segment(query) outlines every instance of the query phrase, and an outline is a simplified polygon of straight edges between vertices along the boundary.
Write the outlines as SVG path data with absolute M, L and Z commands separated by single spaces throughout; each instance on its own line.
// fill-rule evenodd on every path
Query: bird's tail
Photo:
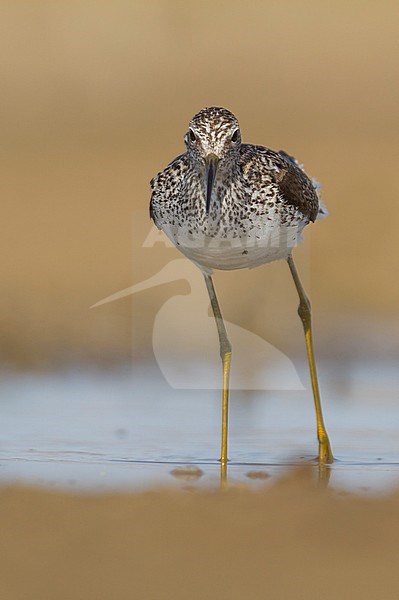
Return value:
M 329 212 L 327 208 L 322 199 L 320 189 L 321 191 L 321 184 L 314 178 L 311 179 L 312 183 L 316 191 L 318 197 L 319 203 L 319 208 L 317 217 L 318 219 L 325 218 L 329 215 Z

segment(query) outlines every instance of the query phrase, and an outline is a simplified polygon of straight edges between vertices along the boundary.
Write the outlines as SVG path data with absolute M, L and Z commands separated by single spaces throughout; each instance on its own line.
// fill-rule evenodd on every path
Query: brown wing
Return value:
M 276 161 L 279 171 L 276 176 L 279 189 L 286 202 L 296 207 L 313 222 L 316 220 L 319 209 L 319 200 L 314 185 L 298 164 L 296 160 L 283 151 L 276 153 L 280 160 Z
M 319 199 L 314 185 L 299 165 L 295 158 L 282 151 L 277 152 L 262 146 L 242 144 L 241 149 L 241 163 L 246 178 L 250 180 L 253 185 L 257 185 L 263 179 L 274 184 L 277 188 L 280 195 L 286 203 L 297 208 L 311 221 L 316 221 L 319 209 Z

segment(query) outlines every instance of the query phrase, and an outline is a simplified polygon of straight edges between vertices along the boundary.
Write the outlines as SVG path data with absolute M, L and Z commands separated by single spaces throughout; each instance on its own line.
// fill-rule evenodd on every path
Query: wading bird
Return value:
M 174 160 L 151 180 L 150 214 L 155 223 L 184 255 L 200 268 L 203 273 L 218 331 L 222 364 L 222 423 L 221 464 L 225 469 L 227 458 L 229 380 L 232 349 L 223 320 L 212 279 L 213 269 L 229 270 L 255 267 L 279 259 L 287 261 L 299 298 L 298 311 L 304 330 L 316 415 L 320 463 L 333 463 L 333 455 L 323 418 L 313 349 L 310 304 L 301 283 L 291 253 L 301 239 L 301 233 L 304 227 L 326 213 L 318 194 L 318 185 L 309 178 L 296 160 L 283 151 L 277 152 L 262 146 L 241 143 L 239 123 L 231 112 L 221 107 L 210 107 L 202 110 L 191 119 L 185 138 L 186 152 Z

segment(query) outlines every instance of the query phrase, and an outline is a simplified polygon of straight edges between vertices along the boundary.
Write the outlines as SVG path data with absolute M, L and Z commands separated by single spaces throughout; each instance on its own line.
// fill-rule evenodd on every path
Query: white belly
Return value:
M 242 233 L 238 234 L 232 230 L 224 233 L 220 231 L 211 236 L 201 232 L 188 233 L 184 228 L 163 226 L 164 232 L 179 250 L 203 270 L 208 271 L 215 269 L 230 270 L 255 267 L 265 263 L 287 258 L 291 253 L 293 248 L 301 241 L 301 232 L 306 224 L 305 220 L 294 225 L 283 225 L 275 222 L 267 221 L 248 229 L 248 233 Z

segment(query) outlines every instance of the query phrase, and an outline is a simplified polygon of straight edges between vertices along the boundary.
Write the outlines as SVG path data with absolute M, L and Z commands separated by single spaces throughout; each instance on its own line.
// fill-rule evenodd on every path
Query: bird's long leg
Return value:
M 218 331 L 220 346 L 220 355 L 222 360 L 223 374 L 222 401 L 222 429 L 221 452 L 221 456 L 220 460 L 222 468 L 222 478 L 226 477 L 227 455 L 228 421 L 229 380 L 232 348 L 228 338 L 212 279 L 211 275 L 204 274 L 206 284 L 210 300 Z
M 309 368 L 315 406 L 317 425 L 317 432 L 319 444 L 319 461 L 322 463 L 332 463 L 334 459 L 323 418 L 317 375 L 316 366 L 314 356 L 312 335 L 311 312 L 311 306 L 309 301 L 303 288 L 295 265 L 292 256 L 289 256 L 287 260 L 300 300 L 298 310 L 298 314 L 301 319 L 304 329 Z

